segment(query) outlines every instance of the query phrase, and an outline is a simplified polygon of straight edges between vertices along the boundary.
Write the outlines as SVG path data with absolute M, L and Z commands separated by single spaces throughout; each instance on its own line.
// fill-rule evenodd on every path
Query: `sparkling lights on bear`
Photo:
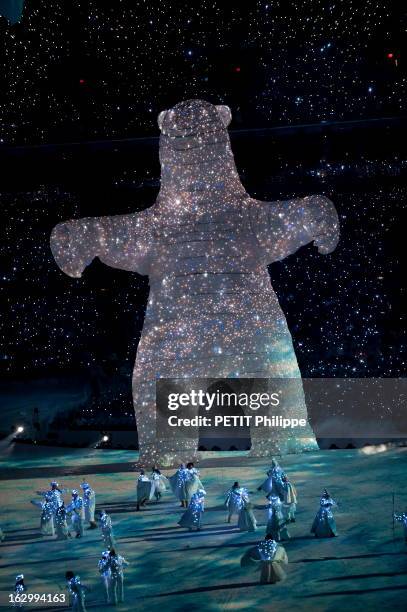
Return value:
M 80 277 L 85 267 L 96 257 L 112 267 L 135 271 L 149 276 L 150 294 L 143 332 L 138 349 L 133 378 L 133 394 L 142 462 L 160 459 L 167 461 L 193 456 L 197 448 L 199 432 L 187 440 L 174 442 L 155 438 L 155 382 L 157 378 L 255 377 L 260 378 L 282 377 L 301 379 L 286 321 L 269 281 L 267 265 L 295 252 L 299 247 L 313 241 L 321 253 L 330 253 L 338 242 L 338 219 L 334 206 L 327 198 L 320 196 L 270 203 L 254 200 L 246 192 L 238 176 L 227 131 L 231 116 L 230 108 L 192 99 L 159 114 L 160 138 L 161 188 L 155 205 L 141 213 L 74 220 L 55 226 L 51 238 L 52 251 L 60 268 L 72 277 Z M 262 455 L 279 452 L 294 452 L 315 447 L 316 443 L 310 427 L 302 439 L 289 439 L 286 433 L 273 437 L 268 429 L 251 431 L 253 455 Z M 300 379 L 295 381 L 285 399 L 287 407 L 299 418 L 307 417 Z

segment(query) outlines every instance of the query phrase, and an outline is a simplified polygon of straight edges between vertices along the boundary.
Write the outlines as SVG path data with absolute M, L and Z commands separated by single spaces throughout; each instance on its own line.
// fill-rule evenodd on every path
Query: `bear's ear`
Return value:
M 224 127 L 227 128 L 231 121 L 232 117 L 231 110 L 228 106 L 224 105 L 216 105 L 216 108 L 222 120 Z
M 165 116 L 167 112 L 167 110 L 165 110 L 160 112 L 157 119 L 158 125 L 160 129 L 161 131 L 162 129 L 162 127 Z

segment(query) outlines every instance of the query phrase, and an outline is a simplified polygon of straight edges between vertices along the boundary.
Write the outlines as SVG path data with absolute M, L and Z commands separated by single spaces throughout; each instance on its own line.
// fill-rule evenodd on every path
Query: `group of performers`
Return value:
M 137 505 L 136 510 L 139 511 L 142 506 L 145 506 L 148 501 L 154 499 L 158 502 L 160 500 L 167 487 L 168 479 L 161 473 L 159 469 L 154 466 L 153 467 L 150 475 L 145 474 L 144 468 L 140 470 L 140 474 L 137 481 Z
M 103 551 L 98 564 L 99 573 L 101 577 L 104 593 L 106 603 L 112 603 L 115 605 L 124 601 L 124 567 L 128 566 L 129 562 L 124 557 L 117 553 L 114 548 L 110 548 L 110 550 Z
M 71 501 L 65 506 L 63 495 L 67 493 L 67 489 L 61 489 L 56 481 L 50 482 L 50 489 L 45 491 L 37 491 L 37 495 L 41 496 L 43 500 L 31 500 L 31 503 L 41 509 L 40 522 L 40 530 L 43 535 L 56 535 L 58 539 L 65 540 L 72 537 L 71 531 L 68 526 L 68 517 L 70 517 L 71 527 L 77 539 L 82 537 L 84 532 L 84 524 L 89 523 L 88 529 L 94 529 L 98 527 L 95 518 L 96 497 L 95 493 L 91 486 L 87 482 L 83 482 L 80 486 L 83 492 L 82 496 L 76 488 L 71 491 Z
M 124 601 L 124 568 L 130 564 L 124 557 L 117 553 L 113 547 L 109 550 L 103 551 L 100 559 L 98 562 L 98 569 L 102 584 L 106 604 L 116 605 Z M 82 583 L 80 577 L 72 571 L 67 571 L 65 576 L 70 600 L 71 609 L 80 612 L 86 612 L 86 606 L 85 604 L 86 592 L 90 589 Z
M 124 602 L 124 568 L 130 564 L 123 556 L 119 554 L 113 546 L 115 542 L 113 535 L 110 516 L 103 509 L 99 515 L 104 542 L 107 549 L 103 551 L 97 565 L 106 604 L 116 604 Z M 79 576 L 70 570 L 66 575 L 67 586 L 72 610 L 76 610 L 82 612 L 86 612 L 85 599 L 88 587 L 82 583 Z
M 200 531 L 202 522 L 202 515 L 204 511 L 204 502 L 206 493 L 199 476 L 199 471 L 195 468 L 193 463 L 191 462 L 186 465 L 181 464 L 175 474 L 169 478 L 171 488 L 175 496 L 181 503 L 181 507 L 186 508 L 178 524 L 182 527 L 188 528 L 190 531 L 195 530 Z
M 265 539 L 256 546 L 245 553 L 241 560 L 242 567 L 252 564 L 262 566 L 260 581 L 269 583 L 279 581 L 285 577 L 283 566 L 288 562 L 286 552 L 280 543 L 290 538 L 288 527 L 290 523 L 294 523 L 297 504 L 297 491 L 277 461 L 273 459 L 264 481 L 258 488 L 258 491 L 264 491 L 267 501 L 267 519 Z M 142 470 L 138 480 L 138 507 L 144 505 L 155 496 L 157 501 L 166 488 L 166 480 L 170 485 L 173 493 L 185 510 L 178 523 L 182 527 L 186 528 L 190 531 L 200 531 L 202 527 L 202 518 L 204 511 L 206 492 L 199 476 L 199 472 L 192 463 L 180 465 L 177 471 L 167 480 L 155 467 L 148 478 Z M 255 532 L 258 528 L 248 489 L 242 486 L 236 481 L 226 494 L 225 504 L 227 511 L 227 520 L 229 524 L 235 514 L 238 518 L 237 525 L 241 531 Z M 320 505 L 310 531 L 318 538 L 334 537 L 338 534 L 332 510 L 336 503 L 325 489 L 320 500 Z M 155 493 L 159 489 L 160 496 Z
M 242 568 L 256 566 L 260 571 L 260 583 L 276 583 L 286 578 L 285 567 L 288 562 L 287 553 L 281 542 L 291 539 L 288 528 L 295 520 L 298 498 L 296 488 L 274 458 L 264 480 L 257 490 L 265 494 L 267 501 L 266 508 L 267 514 L 266 533 L 264 539 L 244 553 L 240 563 Z M 169 485 L 184 511 L 178 523 L 181 527 L 197 531 L 201 530 L 206 493 L 199 474 L 193 463 L 180 465 L 174 474 L 167 479 L 155 465 L 148 476 L 143 469 L 137 479 L 137 511 L 152 500 L 159 501 Z M 96 529 L 95 511 L 96 499 L 94 491 L 87 481 L 81 484 L 82 496 L 77 489 L 72 490 L 70 502 L 65 506 L 63 495 L 68 492 L 55 481 L 51 481 L 49 490 L 36 492 L 43 500 L 31 502 L 41 508 L 40 528 L 43 535 L 56 535 L 57 539 L 67 539 L 72 537 L 67 521 L 67 515 L 71 517 L 72 529 L 77 538 L 82 537 L 85 523 L 89 524 L 88 529 Z M 105 549 L 97 563 L 106 602 L 116 604 L 124 600 L 124 567 L 128 565 L 126 559 L 117 552 L 111 518 L 103 508 L 97 515 Z M 227 512 L 226 522 L 231 523 L 233 517 L 237 515 L 237 525 L 240 531 L 254 532 L 258 529 L 248 489 L 236 481 L 226 493 L 225 505 Z M 332 509 L 337 505 L 325 488 L 310 532 L 318 538 L 336 537 L 337 531 Z M 65 574 L 72 610 L 85 611 L 85 594 L 88 589 L 74 572 L 69 571 Z M 403 524 L 407 544 L 407 513 L 393 515 L 395 519 Z M 25 590 L 23 574 L 16 576 L 15 591 L 19 593 Z
M 192 462 L 185 464 L 181 464 L 176 472 L 168 479 L 154 466 L 151 473 L 148 477 L 143 469 L 140 472 L 137 483 L 137 510 L 146 505 L 148 501 L 154 499 L 159 500 L 169 484 L 171 489 L 185 511 L 179 522 L 180 526 L 188 528 L 191 531 L 195 529 L 200 531 L 201 525 L 202 514 L 204 510 L 204 498 L 206 493 L 200 480 L 198 471 Z
M 41 508 L 40 527 L 42 535 L 56 535 L 56 539 L 67 539 L 72 537 L 66 517 L 70 516 L 72 529 L 78 539 L 84 535 L 84 524 L 89 523 L 88 529 L 97 529 L 97 523 L 95 519 L 96 499 L 95 492 L 87 482 L 83 482 L 80 486 L 83 492 L 82 496 L 77 489 L 72 489 L 70 502 L 66 506 L 63 497 L 68 491 L 60 487 L 56 481 L 51 481 L 49 490 L 36 492 L 44 499 L 42 501 L 32 500 L 33 504 Z M 97 515 L 105 549 L 98 562 L 98 569 L 106 602 L 116 604 L 124 601 L 124 567 L 129 565 L 128 561 L 115 550 L 116 543 L 113 531 L 111 516 L 102 508 Z M 67 571 L 65 575 L 71 608 L 82 612 L 86 611 L 85 600 L 87 588 L 81 581 L 79 576 L 71 571 Z M 23 574 L 16 576 L 15 593 L 21 594 L 25 589 Z
M 280 542 L 290 539 L 288 528 L 289 524 L 295 522 L 295 516 L 297 505 L 297 493 L 295 487 L 274 458 L 264 481 L 257 489 L 265 493 L 267 501 L 266 509 L 267 513 L 266 534 L 264 540 L 247 551 L 241 559 L 241 567 L 255 566 L 260 568 L 260 583 L 274 583 L 283 580 L 286 576 L 284 567 L 288 562 L 287 554 Z M 241 486 L 236 481 L 227 493 L 225 503 L 228 513 L 227 520 L 230 524 L 233 514 L 238 516 L 238 526 L 241 531 L 256 531 L 257 525 L 247 488 Z M 325 489 L 320 502 L 320 507 L 310 531 L 317 537 L 331 537 L 337 535 L 335 523 L 331 509 L 336 504 Z
M 268 511 L 267 533 L 271 533 L 277 541 L 289 539 L 288 524 L 295 522 L 295 514 L 297 506 L 297 491 L 275 459 L 274 459 L 270 469 L 267 473 L 267 477 L 258 490 L 263 490 L 269 502 Z M 337 505 L 325 488 L 320 499 L 320 505 L 311 528 L 311 533 L 320 538 L 333 537 L 337 535 L 336 525 L 332 511 L 332 507 Z
M 257 489 L 265 493 L 267 501 L 267 519 L 265 539 L 245 553 L 241 560 L 241 566 L 261 565 L 260 581 L 270 583 L 278 582 L 286 577 L 283 567 L 288 563 L 287 554 L 280 542 L 289 539 L 288 525 L 294 522 L 297 503 L 297 493 L 295 487 L 274 458 L 265 480 Z M 202 526 L 202 518 L 206 493 L 199 478 L 199 473 L 191 463 L 186 466 L 181 465 L 177 471 L 169 480 L 174 494 L 181 502 L 182 507 L 188 506 L 178 524 L 182 527 L 199 531 Z M 237 525 L 241 531 L 253 532 L 257 530 L 257 524 L 248 490 L 236 481 L 226 494 L 225 505 L 228 513 L 226 520 L 229 524 L 235 514 L 238 518 Z M 325 488 L 320 501 L 320 505 L 310 531 L 318 538 L 333 537 L 338 535 L 332 509 L 336 504 Z

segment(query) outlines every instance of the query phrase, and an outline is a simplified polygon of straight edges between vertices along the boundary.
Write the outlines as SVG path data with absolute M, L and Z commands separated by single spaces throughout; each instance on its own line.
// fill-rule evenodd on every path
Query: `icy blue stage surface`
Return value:
M 289 561 L 287 582 L 276 585 L 258 585 L 259 574 L 254 570 L 240 570 L 239 560 L 244 551 L 263 537 L 265 526 L 264 498 L 257 490 L 270 460 L 248 458 L 245 453 L 203 453 L 199 466 L 203 483 L 208 493 L 202 532 L 190 534 L 176 525 L 182 512 L 171 493 L 167 492 L 160 503 L 150 503 L 142 512 L 135 512 L 137 454 L 130 451 L 74 450 L 19 446 L 1 448 L 1 525 L 7 537 L 0 547 L 0 590 L 12 590 L 16 573 L 23 572 L 30 592 L 59 592 L 64 585 L 64 571 L 71 569 L 80 575 L 84 584 L 92 588 L 87 598 L 87 608 L 101 611 L 111 609 L 104 605 L 97 567 L 102 546 L 99 531 L 86 531 L 83 539 L 61 542 L 40 535 L 38 529 L 39 518 L 37 509 L 29 503 L 38 488 L 46 488 L 53 474 L 65 488 L 78 487 L 83 476 L 96 488 L 98 508 L 103 507 L 111 514 L 118 542 L 117 548 L 131 564 L 126 572 L 125 601 L 119 608 L 126 611 L 226 610 L 323 611 L 362 609 L 366 612 L 381 610 L 404 609 L 407 595 L 407 547 L 403 541 L 401 528 L 397 524 L 394 541 L 392 527 L 392 491 L 396 493 L 396 511 L 407 507 L 407 448 L 387 449 L 321 451 L 316 453 L 284 457 L 280 461 L 298 490 L 299 500 L 297 522 L 290 527 L 292 539 L 286 545 Z M 240 533 L 234 524 L 225 524 L 224 494 L 235 479 L 252 490 L 259 527 L 258 533 Z M 340 537 L 318 541 L 309 533 L 323 487 L 327 488 L 340 507 L 334 512 Z M 174 470 L 162 470 L 167 476 Z

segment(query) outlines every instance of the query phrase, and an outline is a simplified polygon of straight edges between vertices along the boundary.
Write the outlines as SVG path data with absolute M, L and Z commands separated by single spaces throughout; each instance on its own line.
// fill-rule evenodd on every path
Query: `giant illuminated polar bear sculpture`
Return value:
M 302 246 L 313 241 L 320 253 L 327 254 L 336 248 L 339 231 L 338 218 L 332 202 L 324 196 L 312 196 L 285 201 L 263 202 L 250 197 L 241 183 L 234 161 L 227 129 L 232 117 L 228 106 L 215 106 L 202 100 L 188 100 L 159 115 L 160 138 L 161 186 L 156 202 L 151 208 L 132 214 L 72 220 L 56 225 L 51 236 L 51 248 L 57 264 L 68 275 L 77 278 L 95 257 L 110 266 L 149 276 L 150 294 L 133 376 L 133 395 L 139 441 L 141 461 L 166 462 L 192 458 L 196 452 L 199 434 L 198 429 L 186 440 L 157 439 L 155 432 L 155 382 L 157 378 L 228 378 L 241 377 L 260 378 L 283 377 L 297 379 L 298 383 L 290 397 L 290 413 L 302 418 L 307 416 L 299 370 L 286 320 L 271 285 L 267 265 L 293 253 Z M 308 425 L 302 436 L 292 439 L 284 431 L 251 428 L 252 455 L 267 455 L 318 448 L 312 430 Z

